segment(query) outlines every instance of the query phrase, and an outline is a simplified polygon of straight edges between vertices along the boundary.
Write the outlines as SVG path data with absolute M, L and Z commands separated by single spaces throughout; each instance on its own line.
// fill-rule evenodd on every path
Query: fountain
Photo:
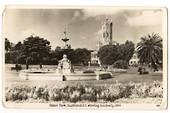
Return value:
M 104 71 L 97 70 L 95 71 L 85 70 L 87 71 L 74 71 L 74 69 L 72 65 L 70 60 L 66 57 L 68 56 L 64 54 L 63 57 L 64 58 L 60 60 L 57 69 L 55 71 L 53 70 L 38 69 L 34 69 L 24 70 L 20 71 L 19 76 L 21 78 L 25 80 L 55 80 L 60 81 L 77 80 L 98 80 L 111 77 L 112 75 L 112 73 Z M 90 64 L 89 64 L 88 68 L 89 69 L 90 68 Z
M 37 69 L 21 70 L 19 74 L 19 77 L 25 80 L 57 80 L 61 81 L 72 80 L 98 80 L 110 77 L 112 76 L 112 73 L 98 70 L 94 71 L 90 69 L 90 60 L 88 63 L 88 69 L 84 71 L 74 71 L 74 69 L 72 65 L 70 60 L 66 57 L 68 56 L 64 54 L 62 59 L 60 60 L 56 70 L 43 69 Z M 66 29 L 64 32 L 64 38 L 62 38 L 63 43 L 64 41 L 64 45 L 63 49 L 68 49 L 72 46 L 69 46 L 67 43 L 69 40 L 66 35 Z
M 63 59 L 59 61 L 58 67 L 56 71 L 56 73 L 58 73 L 66 75 L 72 73 L 70 72 L 74 72 L 70 61 L 64 53 L 63 58 Z

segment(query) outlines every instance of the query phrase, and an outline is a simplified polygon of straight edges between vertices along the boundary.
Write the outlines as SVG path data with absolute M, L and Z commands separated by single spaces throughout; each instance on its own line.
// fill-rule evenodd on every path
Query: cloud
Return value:
M 80 38 L 84 40 L 88 38 L 84 36 L 82 36 L 82 37 Z
M 78 11 L 75 11 L 73 15 L 72 20 L 75 20 L 81 16 L 81 12 L 77 10 Z
M 106 15 L 113 15 L 119 13 L 121 10 L 109 7 L 106 7 L 102 8 L 91 8 L 83 9 L 82 11 L 84 14 L 84 19 L 87 19 L 91 17 L 95 17 L 104 15 L 108 16 Z
M 132 26 L 144 26 L 157 25 L 161 25 L 162 23 L 162 11 L 157 11 L 151 10 L 153 11 L 143 11 L 141 14 L 141 15 L 130 17 L 128 18 L 127 23 Z

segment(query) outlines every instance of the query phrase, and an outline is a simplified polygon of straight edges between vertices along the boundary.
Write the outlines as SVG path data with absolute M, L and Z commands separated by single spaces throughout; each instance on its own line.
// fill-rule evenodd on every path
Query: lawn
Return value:
M 18 77 L 19 72 L 9 70 L 11 69 L 9 68 L 15 65 L 11 65 L 7 64 L 9 65 L 5 65 L 5 75 L 4 73 L 5 79 L 5 83 L 8 84 L 22 83 L 27 84 L 49 84 L 53 85 L 58 83 L 61 84 L 69 85 L 80 84 L 98 85 L 107 84 L 113 84 L 117 82 L 124 83 L 134 82 L 139 83 L 145 83 L 143 82 L 149 83 L 155 81 L 162 81 L 162 72 L 150 72 L 149 74 L 143 75 L 139 75 L 137 71 L 137 68 L 129 68 L 127 71 L 127 73 L 113 73 L 113 74 L 112 78 L 108 79 L 98 80 L 99 81 L 95 80 L 73 81 L 66 81 L 62 82 L 58 81 L 47 81 L 49 80 L 43 81 L 38 81 L 23 80 Z M 75 70 L 82 70 L 87 69 L 87 67 L 77 66 L 76 65 Z M 58 66 L 43 66 L 46 68 L 54 69 Z M 32 67 L 38 67 L 38 65 L 34 66 L 29 66 Z

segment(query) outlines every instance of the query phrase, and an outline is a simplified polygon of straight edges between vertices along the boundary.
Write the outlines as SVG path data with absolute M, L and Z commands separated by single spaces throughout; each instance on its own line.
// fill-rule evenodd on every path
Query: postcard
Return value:
M 3 105 L 7 108 L 48 108 L 79 109 L 83 108 L 92 109 L 145 109 L 162 110 L 167 108 L 167 33 L 167 9 L 162 7 L 139 7 L 91 6 L 24 6 L 7 5 L 4 10 L 3 15 L 2 29 L 3 47 L 3 71 L 2 75 L 3 79 Z

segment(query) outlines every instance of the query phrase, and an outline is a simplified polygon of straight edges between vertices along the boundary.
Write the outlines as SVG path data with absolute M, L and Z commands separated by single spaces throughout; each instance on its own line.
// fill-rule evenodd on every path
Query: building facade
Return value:
M 129 65 L 132 66 L 137 66 L 139 63 L 139 59 L 136 52 L 135 52 L 132 57 L 129 61 Z
M 99 59 L 97 55 L 98 51 L 97 50 L 93 50 L 91 53 L 91 64 L 99 64 Z

